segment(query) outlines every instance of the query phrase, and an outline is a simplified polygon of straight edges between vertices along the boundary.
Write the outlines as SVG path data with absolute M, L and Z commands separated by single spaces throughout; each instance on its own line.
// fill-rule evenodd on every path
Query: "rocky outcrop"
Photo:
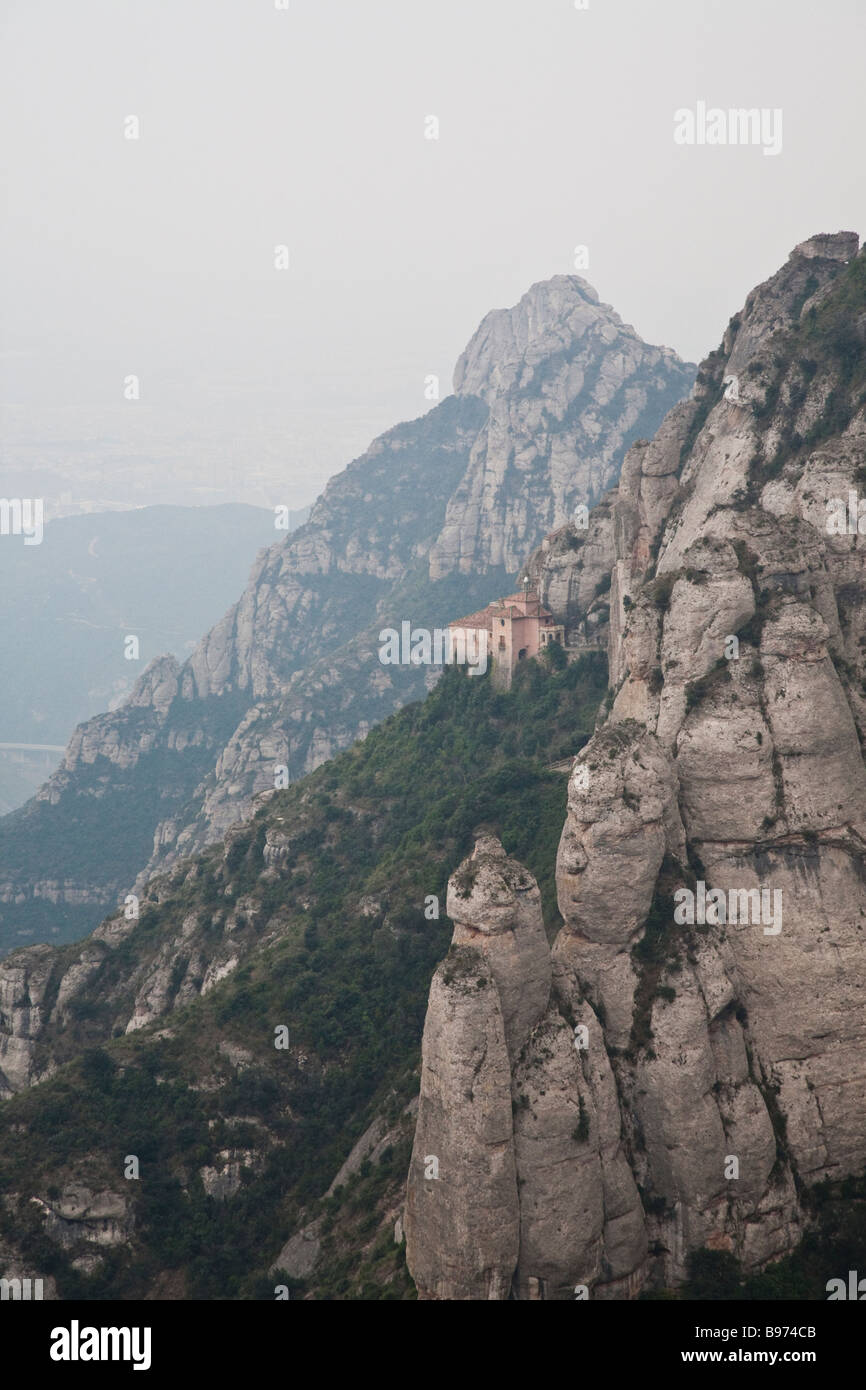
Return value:
M 545 538 L 521 571 L 529 577 L 532 590 L 565 628 L 566 645 L 572 647 L 608 647 L 611 575 L 615 560 L 613 524 L 614 504 L 617 494 L 615 488 L 590 512 L 586 528 L 569 523 Z
M 473 855 L 449 881 L 446 911 L 454 926 L 453 947 L 467 946 L 480 950 L 487 957 L 499 1001 L 509 1059 L 513 1062 L 548 1004 L 551 976 L 549 951 L 542 921 L 540 895 L 534 877 L 508 857 L 496 837 L 484 834 L 477 839 Z
M 31 1199 L 43 1215 L 46 1234 L 63 1249 L 74 1249 L 81 1243 L 98 1247 L 113 1246 L 125 1243 L 128 1239 L 132 1228 L 128 1199 L 123 1195 L 109 1190 L 95 1191 L 80 1183 L 70 1183 L 58 1197 L 50 1199 Z
M 249 829 L 228 834 L 215 854 L 222 906 L 180 911 L 166 934 L 152 938 L 139 929 L 149 913 L 178 894 L 193 894 L 202 876 L 201 864 L 184 862 L 146 886 L 141 898 L 110 916 L 83 942 L 60 949 L 42 945 L 21 948 L 0 961 L 0 1100 L 46 1079 L 87 1044 L 89 1019 L 96 1016 L 113 1036 L 136 1033 L 205 996 L 231 974 L 261 939 L 262 909 L 259 901 L 235 890 L 234 881 L 250 843 Z M 270 884 L 291 873 L 284 853 L 262 857 Z M 135 942 L 123 967 L 116 963 L 134 933 Z M 272 844 L 291 844 L 291 837 L 273 829 Z M 303 815 L 298 817 L 294 829 L 296 839 L 305 832 Z
M 433 977 L 423 1039 L 421 1087 L 404 1222 L 409 1267 L 422 1298 L 503 1299 L 508 1295 L 519 1250 L 520 1222 L 512 1105 L 511 1067 L 548 1006 L 551 971 L 537 884 L 527 871 L 507 857 L 499 841 L 486 833 L 477 840 L 475 852 L 448 881 L 448 913 L 456 924 L 451 949 Z
M 464 1299 L 503 1299 L 507 1294 L 518 1251 L 518 1191 L 512 1127 L 510 1074 L 503 1013 L 489 958 L 476 946 L 455 947 L 434 976 L 424 1034 L 422 1080 L 418 1118 L 410 1169 L 405 1219 L 407 1261 L 421 1297 Z
M 448 912 L 455 924 L 451 949 L 433 977 L 422 1048 L 421 1092 L 405 1209 L 407 1262 L 422 1299 L 505 1299 L 509 1297 L 555 1300 L 574 1296 L 574 1288 L 602 1282 L 611 1293 L 646 1253 L 646 1235 L 636 1186 L 625 1158 L 615 1084 L 595 1015 L 580 1004 L 581 1026 L 551 993 L 551 964 L 536 881 L 489 834 L 481 834 L 474 851 L 449 881 Z
M 39 1041 L 44 1022 L 44 1002 L 54 965 L 54 952 L 49 946 L 35 946 L 19 953 L 0 967 L 0 1099 L 4 1099 L 15 1092 L 26 1088 L 42 1075 Z
M 204 1167 L 199 1171 L 204 1190 L 208 1196 L 223 1201 L 232 1197 L 240 1190 L 244 1171 L 254 1169 L 258 1164 L 258 1156 L 255 1150 L 226 1149 L 219 1152 L 216 1163 Z
M 788 1154 L 777 1148 L 770 1101 L 765 1098 L 760 1058 L 753 1049 L 741 979 L 727 938 L 676 927 L 674 892 L 697 883 L 687 864 L 676 772 L 653 734 L 635 721 L 601 729 L 579 758 L 570 782 L 568 816 L 560 846 L 557 881 L 564 925 L 554 948 L 559 996 L 573 1008 L 588 1003 L 604 1021 L 604 1038 L 623 1099 L 622 1121 L 629 1138 L 632 1172 L 649 1199 L 640 1216 L 657 1255 L 653 1267 L 632 1266 L 631 1276 L 674 1282 L 683 1276 L 688 1252 L 702 1245 L 735 1250 L 750 1262 L 761 1263 L 791 1247 L 800 1231 L 796 1190 Z
M 508 1296 L 520 1244 L 519 1182 L 512 1117 L 512 1068 L 547 1008 L 550 992 L 551 968 L 538 887 L 531 874 L 507 856 L 496 837 L 482 833 L 472 855 L 448 881 L 447 911 L 455 926 L 451 949 L 434 976 L 423 1039 L 421 1088 L 404 1221 L 408 1264 L 422 1298 L 501 1299 Z
M 681 469 L 679 490 L 661 531 L 655 578 L 639 539 L 654 528 L 636 493 L 637 459 L 628 459 L 619 490 L 631 498 L 614 584 L 619 686 L 610 721 L 637 718 L 658 737 L 675 782 L 691 854 L 707 884 L 725 894 L 758 888 L 781 903 L 780 923 L 710 929 L 718 984 L 704 1022 L 697 1009 L 693 1034 L 704 1058 L 705 1109 L 713 1089 L 728 1144 L 747 1170 L 756 1212 L 746 1225 L 726 1232 L 733 1248 L 756 1264 L 789 1247 L 798 1222 L 792 1188 L 779 1180 L 785 1169 L 806 1183 L 861 1167 L 866 1116 L 866 1000 L 862 991 L 866 782 L 859 734 L 863 656 L 858 644 L 864 614 L 863 565 L 857 537 L 829 533 L 827 503 L 857 486 L 866 456 L 866 420 L 846 356 L 864 312 L 862 254 L 845 269 L 857 241 L 844 234 L 798 246 L 779 274 L 753 293 L 703 377 L 702 426 Z M 772 1181 L 762 1189 L 774 1157 L 769 1124 L 776 1111 L 785 1125 Z M 719 393 L 719 382 L 737 376 L 736 400 Z M 694 1170 L 709 1190 L 710 1153 Z
M 623 1297 L 683 1280 L 690 1253 L 702 1247 L 733 1252 L 747 1269 L 760 1268 L 796 1247 L 806 1225 L 805 1188 L 860 1171 L 866 1161 L 866 773 L 863 761 L 866 586 L 856 495 L 866 476 L 866 258 L 850 233 L 803 242 L 776 275 L 753 292 L 700 372 L 694 398 L 673 408 L 652 441 L 634 443 L 598 528 L 612 531 L 609 646 L 610 692 L 598 729 L 573 766 L 557 863 L 557 893 L 563 925 L 554 944 L 552 1003 L 511 1069 L 516 1106 L 510 1140 L 518 1182 L 519 1246 L 508 1289 L 518 1299 L 566 1296 L 570 1281 L 587 1286 L 590 1297 Z M 588 586 L 570 532 L 563 531 L 529 561 L 556 612 L 587 612 Z M 435 1222 L 417 1223 L 409 1249 L 428 1297 L 455 1297 L 460 1275 L 442 1276 L 437 1243 L 450 1226 L 440 1209 Z M 431 992 L 427 1025 L 437 1049 L 425 1056 L 421 1093 L 446 1071 L 452 1042 L 439 992 Z M 472 1134 L 472 1101 L 439 1091 L 442 1128 L 458 1104 L 463 1134 Z M 415 1173 L 409 1177 L 407 1212 L 419 1189 Z M 480 900 L 472 912 L 477 929 L 486 909 Z M 575 1151 L 565 1136 L 577 1116 Z

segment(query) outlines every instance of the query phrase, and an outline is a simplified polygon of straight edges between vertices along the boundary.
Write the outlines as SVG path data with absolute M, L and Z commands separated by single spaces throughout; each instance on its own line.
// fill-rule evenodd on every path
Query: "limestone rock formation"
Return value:
M 590 513 L 586 529 L 569 523 L 545 538 L 523 568 L 522 573 L 529 577 L 531 590 L 538 594 L 542 603 L 566 629 L 566 644 L 575 647 L 606 647 L 609 633 L 609 607 L 611 574 L 615 558 L 613 527 L 613 503 L 617 494 L 614 488 Z
M 430 575 L 435 580 L 455 570 L 466 574 L 487 563 L 513 572 L 539 537 L 568 522 L 577 503 L 590 507 L 617 478 L 623 447 L 658 423 L 660 397 L 668 396 L 667 406 L 687 393 L 692 376 L 670 349 L 647 346 L 582 277 L 561 275 L 533 286 L 514 308 L 488 313 L 458 362 L 453 379 L 456 394 L 479 396 L 489 407 L 489 417 L 473 445 L 466 474 L 448 504 L 445 523 L 430 552 Z
M 702 1247 L 733 1252 L 749 1270 L 793 1250 L 805 1228 L 804 1190 L 818 1181 L 859 1172 L 866 1161 L 866 772 L 863 759 L 866 626 L 866 581 L 856 493 L 866 478 L 866 257 L 849 232 L 805 241 L 732 319 L 720 347 L 701 367 L 694 398 L 673 408 L 652 441 L 635 442 L 591 535 L 610 534 L 609 696 L 593 737 L 575 761 L 556 866 L 562 926 L 553 948 L 552 1003 L 511 1068 L 520 1237 L 509 1296 L 524 1299 L 567 1297 L 570 1282 L 587 1285 L 591 1297 L 623 1297 L 683 1280 L 690 1253 Z M 547 603 L 580 631 L 597 597 L 586 552 L 567 529 L 554 534 L 529 564 Z M 435 1270 L 445 1218 L 436 1226 L 416 1227 L 409 1253 L 420 1270 Z M 437 1038 L 436 1066 L 441 1074 L 450 1040 L 433 991 L 426 1025 Z M 472 925 L 496 921 L 496 894 L 479 887 Z M 425 1286 L 429 1297 L 455 1297 L 445 1275 Z M 462 1125 L 471 1133 L 471 1102 L 462 1097 Z
M 544 931 L 539 890 L 531 874 L 506 856 L 500 842 L 492 835 L 480 835 L 471 857 L 449 881 L 446 912 L 455 925 L 452 945 L 474 947 L 487 955 L 500 1004 L 509 1059 L 514 1060 L 547 1007 L 550 992 L 551 970 L 548 945 Z
M 434 975 L 423 1042 L 422 1088 L 410 1170 L 405 1218 L 408 1263 L 421 1297 L 460 1299 L 501 1299 L 507 1296 L 518 1251 L 518 1195 L 512 1124 L 510 1074 L 503 1013 L 489 958 L 476 946 L 456 946 Z
M 593 1010 L 579 1002 L 577 1015 L 551 995 L 551 958 L 543 926 L 539 893 L 531 874 L 505 853 L 497 838 L 485 833 L 449 882 L 448 911 L 455 924 L 451 949 L 433 977 L 424 1034 L 420 1101 L 405 1209 L 407 1262 L 422 1298 L 471 1299 L 558 1299 L 573 1297 L 575 1287 L 601 1283 L 611 1296 L 646 1254 L 646 1234 L 636 1185 L 626 1159 L 614 1078 Z

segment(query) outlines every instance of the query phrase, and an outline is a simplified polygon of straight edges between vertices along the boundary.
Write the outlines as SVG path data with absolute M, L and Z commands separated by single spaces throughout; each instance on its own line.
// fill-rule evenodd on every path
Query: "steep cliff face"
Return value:
M 699 374 L 695 398 L 673 409 L 652 441 L 633 445 L 610 503 L 614 546 L 610 607 L 608 715 L 574 765 L 556 869 L 563 926 L 554 944 L 552 1004 L 528 1043 L 537 1068 L 527 1089 L 525 1057 L 510 1070 L 516 1112 L 512 1131 L 520 1237 L 510 1284 L 500 1264 L 496 1285 L 519 1298 L 568 1296 L 569 1283 L 585 1284 L 593 1297 L 621 1296 L 683 1279 L 689 1253 L 700 1247 L 731 1251 L 752 1270 L 793 1249 L 804 1230 L 804 1192 L 812 1183 L 861 1171 L 866 1159 L 866 772 L 862 756 L 866 577 L 858 520 L 841 534 L 838 518 L 866 479 L 866 259 L 852 234 L 816 237 L 796 249 L 778 274 L 754 291 Z M 584 1167 L 539 1202 L 518 1135 L 524 1129 L 554 1167 L 568 1109 L 580 1111 Z M 474 1297 L 453 1270 L 441 1273 L 437 1243 L 442 1214 L 415 1228 L 407 1256 L 424 1297 Z M 581 553 L 552 538 L 550 591 L 563 596 L 582 582 Z M 432 994 L 426 1030 L 440 1041 L 448 1025 Z M 412 1167 L 407 1212 L 423 1181 Z M 573 1025 L 580 1067 L 564 1044 Z M 476 926 L 482 931 L 488 908 L 476 904 Z M 461 1164 L 474 1165 L 470 1138 Z
M 293 780 L 327 760 L 401 705 L 424 695 L 437 674 L 430 668 L 380 664 L 379 629 L 408 622 L 433 628 L 507 590 L 519 559 L 580 504 L 590 504 L 616 477 L 628 444 L 652 429 L 692 385 L 694 370 L 669 350 L 647 346 L 579 277 L 558 277 L 533 287 L 515 308 L 487 316 L 457 366 L 454 393 L 421 419 L 392 429 L 329 484 L 304 527 L 259 554 L 244 594 L 180 667 L 168 657 L 152 664 L 124 707 L 88 721 L 75 732 L 61 767 L 30 804 L 0 823 L 0 951 L 31 940 L 79 936 L 136 883 L 209 843 L 250 812 L 257 794 L 274 790 L 277 767 Z
M 615 562 L 614 529 L 614 508 L 617 492 L 615 488 L 590 512 L 586 528 L 569 523 L 546 537 L 521 571 L 529 577 L 531 587 L 566 630 L 566 644 L 570 646 L 607 647 L 609 635 L 611 573 Z
M 691 367 L 685 367 L 670 349 L 647 346 L 580 276 L 559 276 L 533 286 L 514 308 L 488 314 L 458 362 L 454 379 L 455 393 L 484 399 L 490 414 L 472 448 L 466 473 L 448 504 L 445 523 L 430 553 L 430 576 L 435 579 L 455 571 L 470 573 L 482 566 L 501 566 L 512 573 L 539 539 L 568 521 L 577 503 L 590 507 L 617 478 L 624 449 L 636 438 L 653 430 L 669 406 L 688 392 L 692 383 Z

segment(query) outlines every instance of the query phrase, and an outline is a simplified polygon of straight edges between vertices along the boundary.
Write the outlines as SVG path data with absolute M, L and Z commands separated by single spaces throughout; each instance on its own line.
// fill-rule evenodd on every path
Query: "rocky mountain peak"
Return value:
M 153 663 L 123 706 L 90 720 L 73 734 L 63 766 L 15 821 L 0 825 L 0 945 L 92 930 L 105 906 L 157 870 L 208 844 L 251 811 L 259 794 L 273 789 L 279 767 L 293 780 L 326 761 L 406 702 L 422 696 L 434 672 L 411 666 L 385 666 L 377 659 L 378 631 L 408 619 L 434 628 L 508 590 L 511 575 L 546 534 L 567 523 L 578 503 L 590 505 L 616 480 L 629 444 L 653 432 L 671 405 L 691 391 L 695 369 L 665 349 L 649 346 L 578 276 L 561 275 L 532 286 L 515 306 L 487 315 L 457 365 L 456 391 L 416 421 L 394 426 L 330 482 L 305 525 L 258 554 L 245 591 L 179 668 L 170 658 Z M 604 543 L 587 545 L 586 589 Z M 59 888 L 52 871 L 59 857 L 67 868 Z M 123 840 L 111 833 L 120 815 L 129 829 Z M 111 854 L 93 852 L 100 839 L 114 845 Z
M 532 285 L 515 306 L 492 311 L 485 316 L 456 364 L 453 380 L 455 394 L 475 394 L 490 404 L 505 392 L 530 384 L 535 369 L 545 358 L 571 348 L 593 329 L 607 333 L 609 342 L 619 332 L 636 336 L 609 305 L 600 302 L 598 294 L 589 282 L 577 275 L 558 275 Z
M 840 232 L 833 234 L 817 234 L 794 247 L 787 260 L 774 275 L 751 291 L 740 314 L 733 317 L 723 340 L 720 352 L 727 357 L 726 372 L 731 375 L 743 372 L 757 350 L 771 334 L 788 327 L 807 311 L 814 299 L 833 281 L 842 265 L 846 264 L 857 254 L 859 239 L 856 233 Z
M 855 232 L 843 232 L 818 234 L 798 244 L 791 253 L 792 257 L 799 256 L 809 259 L 817 258 L 831 259 L 846 263 L 857 254 L 859 243 L 859 235 Z
M 617 479 L 623 450 L 634 440 L 657 429 L 662 400 L 669 406 L 690 393 L 695 370 L 667 348 L 647 344 L 581 277 L 561 275 L 533 285 L 513 308 L 488 313 L 459 360 L 453 377 L 457 395 L 481 397 L 491 414 L 473 446 L 467 471 L 447 508 L 445 523 L 430 552 L 429 573 L 434 582 L 453 572 L 468 573 L 482 565 L 500 565 L 514 572 L 534 544 L 530 536 L 548 534 L 568 522 L 576 504 L 593 505 Z

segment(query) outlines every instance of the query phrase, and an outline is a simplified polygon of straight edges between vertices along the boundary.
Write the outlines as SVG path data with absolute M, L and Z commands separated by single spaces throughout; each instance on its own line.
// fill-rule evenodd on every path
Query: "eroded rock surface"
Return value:
M 863 757 L 866 626 L 866 551 L 859 526 L 837 521 L 866 477 L 866 261 L 851 233 L 803 242 L 776 275 L 753 292 L 698 375 L 694 397 L 672 409 L 653 440 L 632 445 L 617 488 L 581 543 L 560 530 L 529 561 L 541 592 L 580 631 L 598 595 L 594 572 L 610 535 L 609 697 L 595 733 L 574 764 L 555 874 L 563 926 L 552 948 L 552 1002 L 511 1065 L 520 1240 L 509 1296 L 524 1299 L 567 1297 L 571 1284 L 586 1284 L 592 1297 L 626 1297 L 683 1280 L 690 1252 L 702 1247 L 732 1252 L 751 1270 L 793 1250 L 805 1228 L 804 1188 L 860 1171 L 866 1161 L 866 774 Z M 472 904 L 475 931 L 498 913 L 492 878 Z M 413 1259 L 435 1270 L 437 1231 L 416 1229 Z M 437 996 L 431 993 L 428 1025 L 444 1047 Z M 428 1276 L 430 1296 L 450 1297 L 448 1279 Z M 703 907 L 688 917 L 686 892 Z

